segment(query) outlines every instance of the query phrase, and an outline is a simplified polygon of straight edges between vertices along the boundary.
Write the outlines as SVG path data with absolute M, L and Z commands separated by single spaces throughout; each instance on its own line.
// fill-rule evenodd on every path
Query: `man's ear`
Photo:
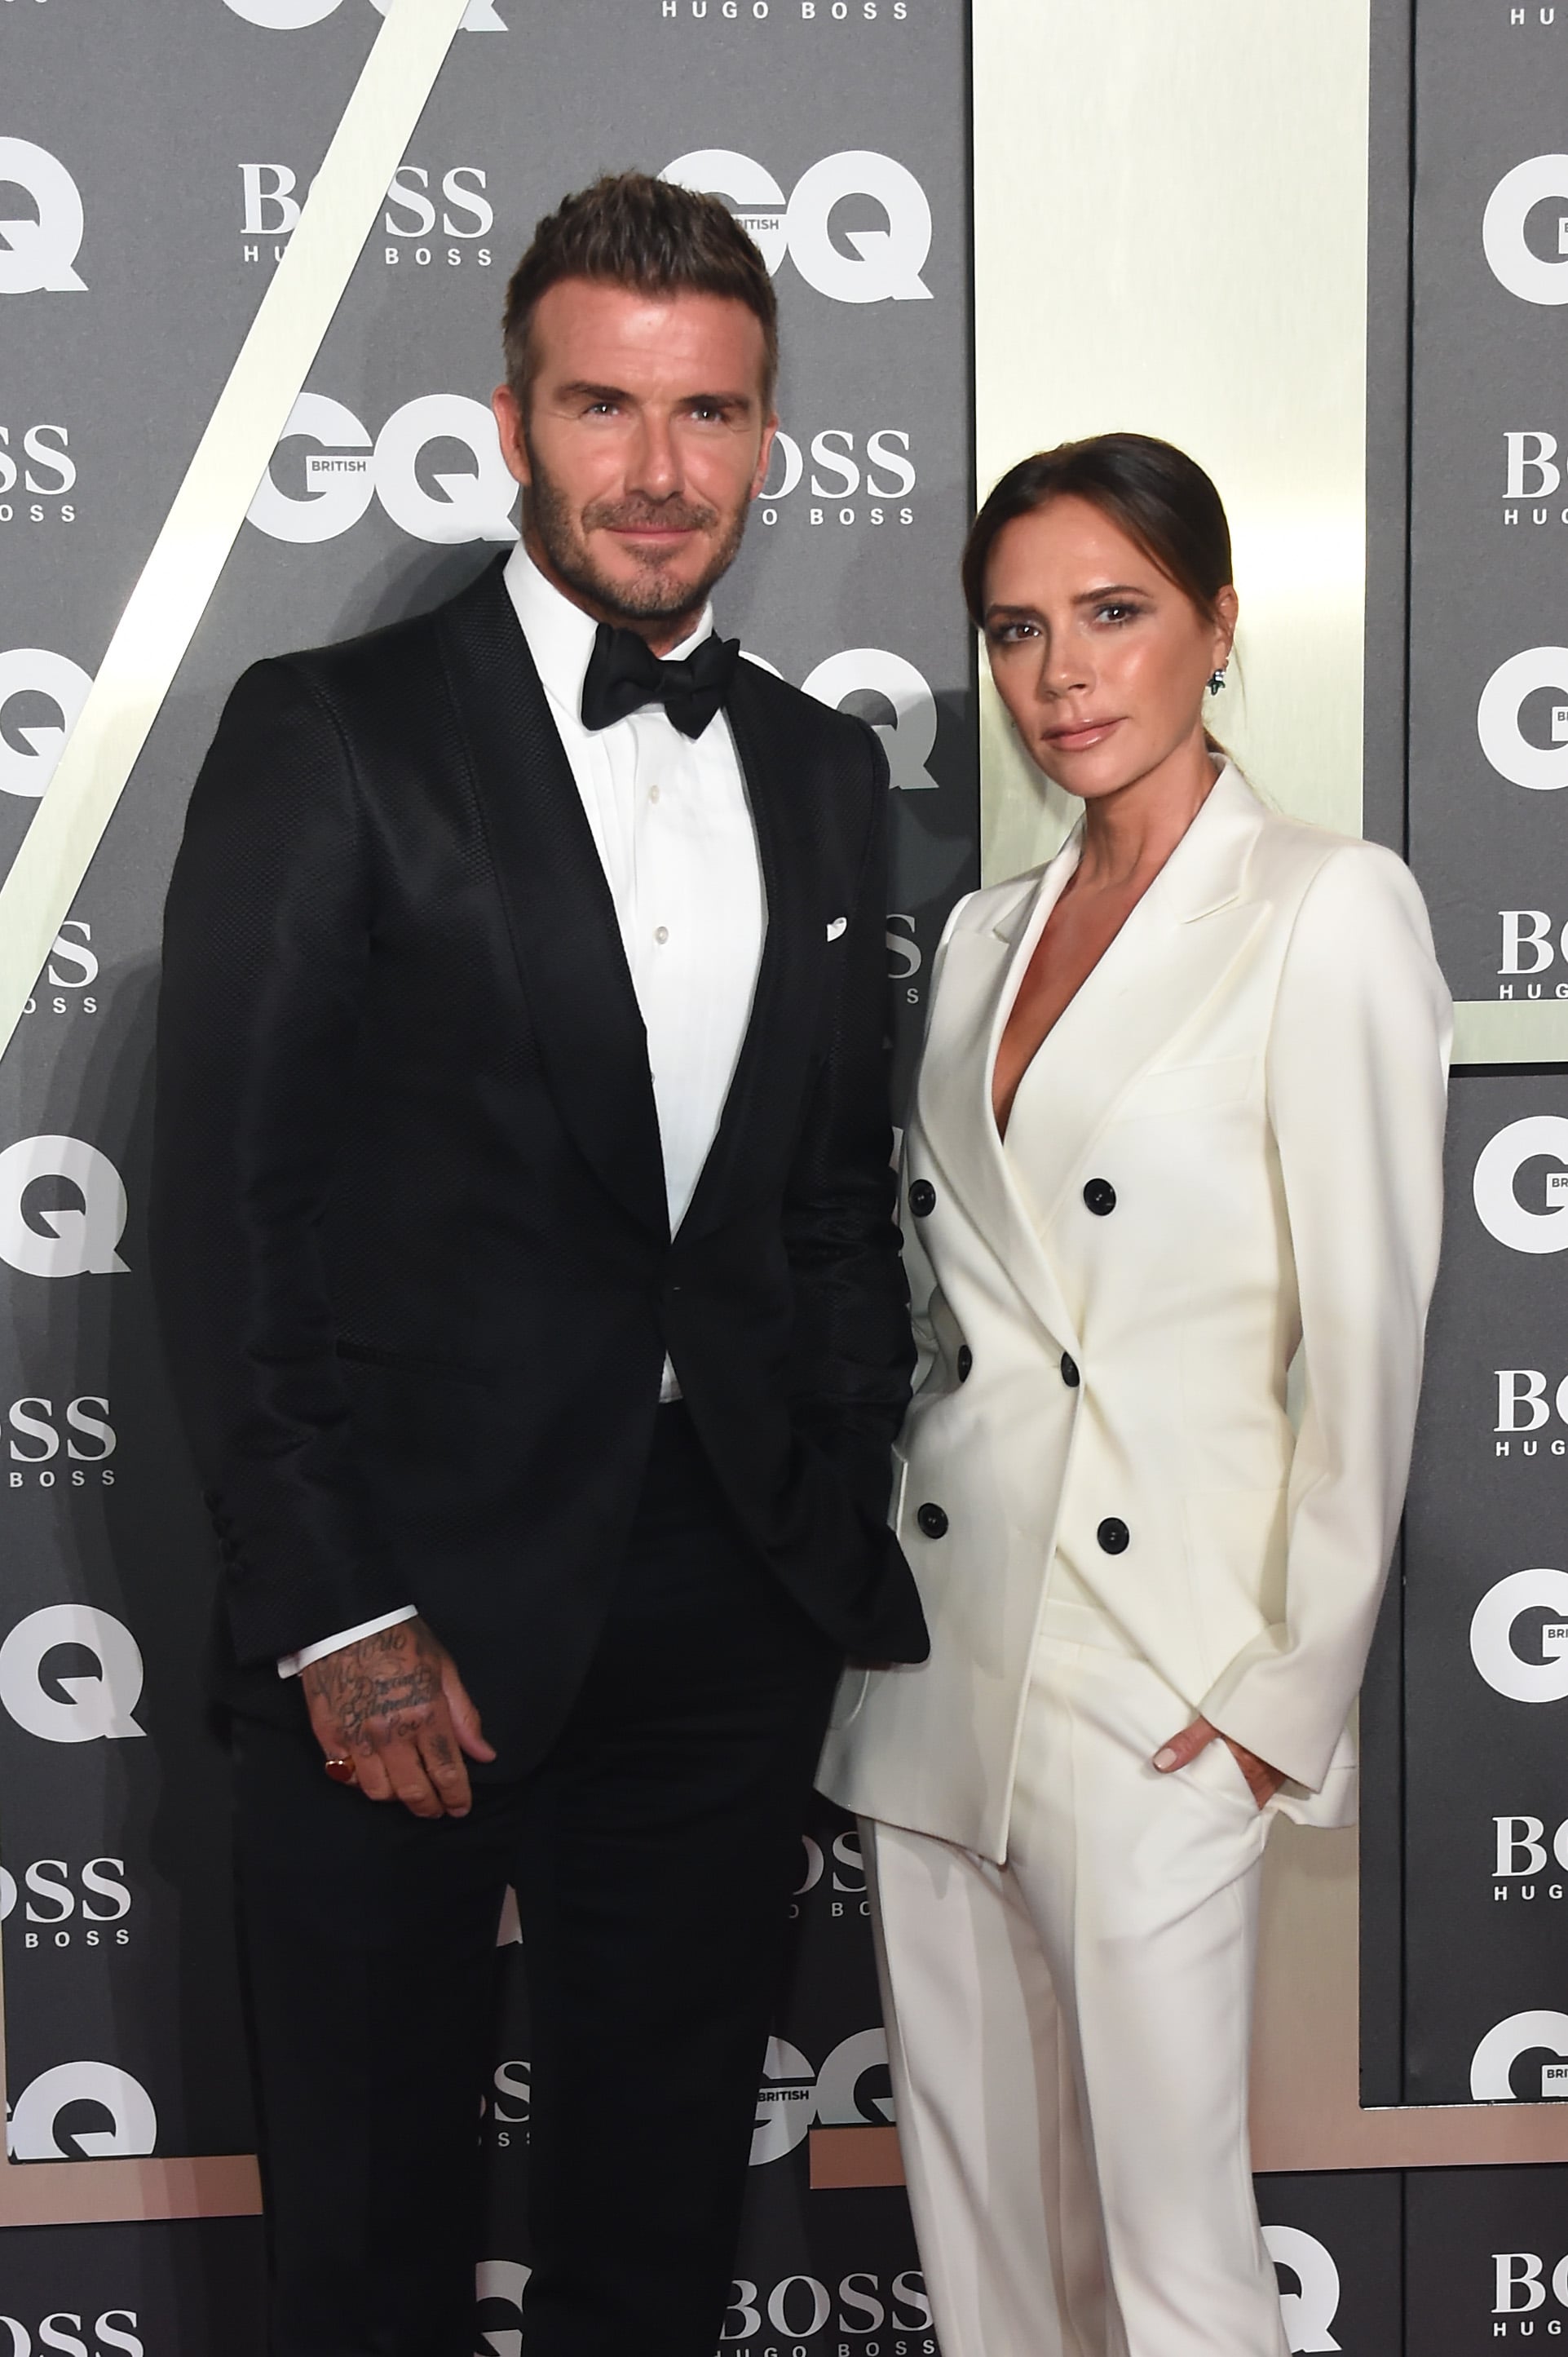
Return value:
M 498 427 L 498 436 L 503 458 L 513 478 L 526 489 L 531 487 L 532 474 L 524 435 L 522 412 L 516 395 L 510 385 L 502 384 L 496 388 L 491 398 L 491 405 Z
M 760 494 L 769 468 L 772 449 L 779 426 L 779 419 L 776 412 L 770 414 L 764 427 L 756 468 L 749 495 L 754 501 Z

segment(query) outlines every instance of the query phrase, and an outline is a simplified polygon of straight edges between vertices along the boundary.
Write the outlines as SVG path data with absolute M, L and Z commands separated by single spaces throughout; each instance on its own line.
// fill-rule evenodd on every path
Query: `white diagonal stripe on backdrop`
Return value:
M 220 576 L 254 492 L 345 289 L 366 237 L 458 28 L 467 0 L 394 0 L 336 131 L 306 205 L 108 649 L 45 795 L 0 890 L 0 1057 L 8 1048 L 21 1012 L 76 895 Z

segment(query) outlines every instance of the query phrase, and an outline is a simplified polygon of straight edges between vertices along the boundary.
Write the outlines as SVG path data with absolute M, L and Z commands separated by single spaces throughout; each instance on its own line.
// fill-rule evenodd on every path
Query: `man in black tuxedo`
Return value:
M 628 174 L 572 198 L 541 226 L 510 287 L 499 435 L 526 499 L 521 547 L 437 610 L 348 644 L 259 663 L 236 686 L 196 788 L 167 904 L 154 1198 L 155 1267 L 170 1358 L 224 1563 L 242 1935 L 262 2129 L 278 2357 L 469 2357 L 478 2232 L 477 2136 L 499 1906 L 517 1888 L 533 2020 L 528 2357 L 709 2357 L 722 2322 L 800 1819 L 843 1657 L 921 1658 L 920 1608 L 883 1514 L 912 1356 L 892 1210 L 884 1017 L 886 765 L 873 732 L 789 688 L 712 634 L 707 594 L 733 560 L 770 452 L 777 334 L 773 288 L 757 252 L 718 200 Z

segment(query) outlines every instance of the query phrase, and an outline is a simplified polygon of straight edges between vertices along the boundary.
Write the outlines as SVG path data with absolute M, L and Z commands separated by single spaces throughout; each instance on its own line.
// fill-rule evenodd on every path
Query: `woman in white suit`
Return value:
M 865 1820 L 897 2115 L 917 2228 L 945 2357 L 1285 2357 L 1288 2347 L 1251 2188 L 1246 2086 L 1260 1867 L 1273 1814 L 1340 1825 L 1354 1813 L 1352 1713 L 1402 1508 L 1438 1246 L 1449 1009 L 1419 890 L 1398 857 L 1269 812 L 1204 731 L 1205 691 L 1222 685 L 1238 613 L 1224 510 L 1206 474 L 1168 445 L 1121 434 L 1066 446 L 1015 467 L 986 501 L 965 550 L 964 586 L 1004 703 L 1037 767 L 1085 804 L 1077 832 L 1047 867 L 961 901 L 937 952 L 929 1026 L 905 1151 L 903 1226 L 922 1364 L 900 1451 L 896 1523 L 919 1582 L 933 1643 L 928 1663 L 850 1674 L 823 1767 L 823 1788 Z

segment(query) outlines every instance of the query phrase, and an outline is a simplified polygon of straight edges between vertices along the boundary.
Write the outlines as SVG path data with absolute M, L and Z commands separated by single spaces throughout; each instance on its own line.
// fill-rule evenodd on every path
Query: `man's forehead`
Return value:
M 683 289 L 656 294 L 606 282 L 574 279 L 558 282 L 541 296 L 534 317 L 536 367 L 553 377 L 631 385 L 631 378 L 667 388 L 696 371 L 688 391 L 721 390 L 713 369 L 743 371 L 736 382 L 748 382 L 757 371 L 763 344 L 762 325 L 746 304 L 735 297 Z

